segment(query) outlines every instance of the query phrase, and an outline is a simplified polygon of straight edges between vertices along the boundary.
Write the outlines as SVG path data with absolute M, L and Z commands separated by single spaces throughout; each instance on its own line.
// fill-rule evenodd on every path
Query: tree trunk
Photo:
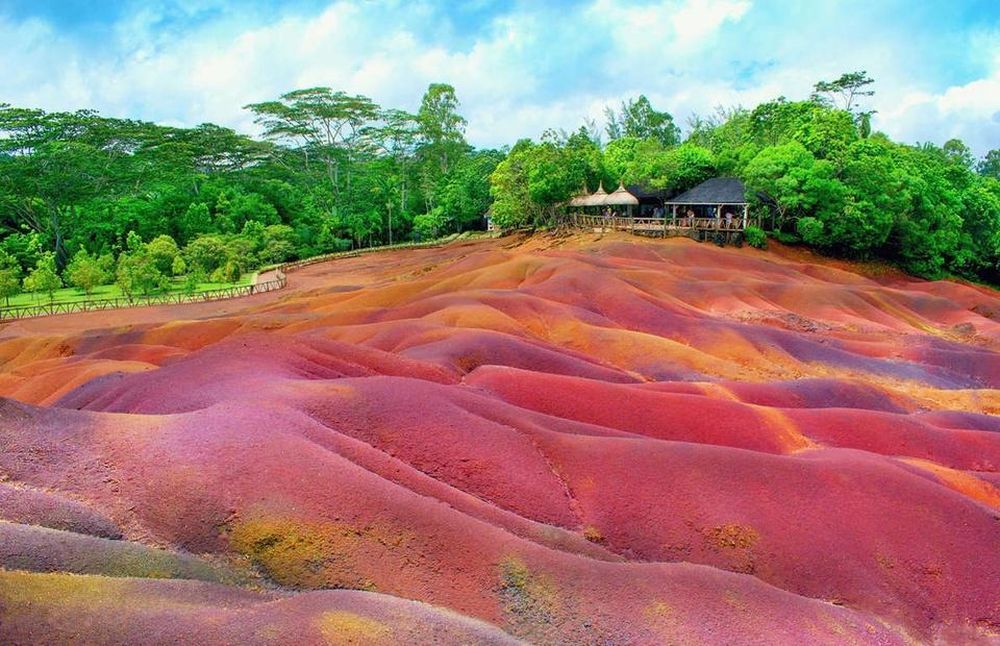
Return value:
M 52 207 L 50 210 L 50 225 L 52 229 L 56 258 L 57 271 L 62 272 L 67 263 L 67 254 L 64 243 L 60 223 L 61 220 L 58 207 Z M 75 207 L 70 207 L 71 211 Z

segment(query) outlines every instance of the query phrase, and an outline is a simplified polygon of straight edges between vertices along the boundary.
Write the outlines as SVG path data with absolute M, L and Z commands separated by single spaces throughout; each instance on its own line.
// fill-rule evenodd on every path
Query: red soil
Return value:
M 941 641 L 986 642 L 1000 637 L 1000 457 L 1000 324 L 981 313 L 1000 312 L 1000 297 L 983 288 L 890 275 L 873 278 L 799 252 L 722 249 L 690 242 L 578 236 L 494 240 L 339 260 L 292 273 L 286 290 L 235 301 L 65 316 L 18 322 L 0 330 L 0 427 L 0 520 L 0 632 L 0 641 L 154 641 L 198 634 L 200 641 L 362 642 L 499 641 L 510 637 L 545 643 L 771 642 L 810 643 Z

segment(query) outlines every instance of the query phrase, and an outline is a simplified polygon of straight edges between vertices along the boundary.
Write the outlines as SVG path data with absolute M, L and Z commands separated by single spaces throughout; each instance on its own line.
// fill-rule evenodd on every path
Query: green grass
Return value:
M 69 287 L 56 290 L 53 294 L 53 303 L 69 303 L 85 301 L 111 299 L 125 296 L 116 284 L 97 286 L 90 295 L 78 289 Z M 22 293 L 10 298 L 9 307 L 31 306 L 49 303 L 48 293 Z M 202 282 L 197 284 L 196 292 L 202 292 L 242 285 L 252 284 L 256 273 L 246 273 L 235 283 Z M 176 278 L 172 280 L 169 293 L 184 293 L 184 278 Z M 0 306 L 7 307 L 6 301 L 0 301 Z

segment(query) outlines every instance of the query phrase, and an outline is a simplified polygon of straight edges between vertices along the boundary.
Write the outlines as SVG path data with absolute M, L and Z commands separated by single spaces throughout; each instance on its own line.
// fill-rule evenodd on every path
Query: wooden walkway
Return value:
M 724 219 L 708 218 L 665 218 L 617 217 L 571 213 L 566 217 L 572 226 L 597 232 L 624 231 L 638 235 L 665 237 L 682 236 L 704 241 L 709 240 L 721 243 L 742 244 L 745 228 L 742 219 L 734 218 L 728 228 Z

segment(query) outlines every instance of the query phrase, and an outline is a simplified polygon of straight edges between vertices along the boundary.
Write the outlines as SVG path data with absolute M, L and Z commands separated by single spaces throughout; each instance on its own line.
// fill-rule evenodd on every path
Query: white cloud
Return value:
M 1000 146 L 1000 64 L 990 77 L 973 81 L 963 85 L 950 87 L 939 94 L 917 91 L 906 94 L 894 105 L 880 111 L 873 124 L 894 138 L 906 141 L 931 141 L 939 144 L 948 139 L 960 138 L 975 151 L 981 154 L 987 150 Z
M 913 75 L 920 65 L 906 57 L 920 52 L 911 35 L 884 31 L 877 20 L 838 17 L 835 3 L 780 10 L 746 0 L 661 0 L 627 4 L 610 0 L 597 0 L 573 9 L 524 4 L 471 31 L 442 23 L 441 10 L 427 3 L 337 1 L 315 15 L 260 16 L 233 11 L 182 30 L 175 22 L 165 29 L 166 9 L 156 3 L 127 16 L 97 45 L 62 34 L 37 19 L 18 23 L 0 18 L 0 100 L 54 110 L 93 107 L 104 112 L 190 126 L 208 120 L 249 131 L 253 122 L 241 105 L 270 98 L 297 87 L 324 85 L 370 96 L 385 105 L 415 110 L 428 83 L 441 81 L 455 84 L 469 123 L 468 138 L 479 146 L 512 143 L 521 136 L 537 137 L 546 127 L 575 129 L 587 118 L 600 118 L 602 106 L 644 92 L 658 108 L 670 110 L 681 125 L 691 112 L 706 113 L 716 105 L 753 104 L 781 95 L 805 97 L 814 82 L 853 69 L 869 69 L 878 80 L 876 126 L 903 140 L 942 141 L 960 135 L 980 154 L 1000 141 L 996 111 L 1000 109 L 1000 59 L 997 43 L 981 31 L 968 36 L 972 53 L 985 57 L 987 73 L 948 88 Z M 182 10 L 190 14 L 223 6 L 220 0 L 189 0 Z

